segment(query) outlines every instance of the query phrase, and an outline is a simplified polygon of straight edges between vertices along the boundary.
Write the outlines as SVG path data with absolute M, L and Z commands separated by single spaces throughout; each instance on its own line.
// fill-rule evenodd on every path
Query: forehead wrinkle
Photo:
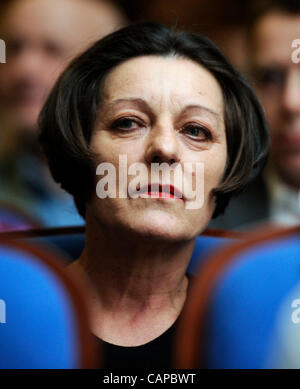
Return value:
M 129 100 L 139 98 L 143 99 L 142 103 L 148 102 L 148 107 L 144 106 L 146 108 L 153 108 L 154 104 L 160 111 L 163 106 L 171 103 L 175 106 L 182 107 L 185 102 L 192 101 L 200 94 L 201 96 L 199 101 L 198 98 L 195 105 L 203 103 L 212 112 L 219 111 L 220 101 L 220 97 L 217 93 L 207 93 L 207 87 L 210 91 L 212 82 L 220 88 L 216 80 L 211 76 L 211 80 L 207 80 L 206 76 L 203 84 L 204 90 L 199 92 L 199 86 L 191 85 L 188 79 L 188 85 L 178 83 L 172 86 L 173 90 L 170 91 L 168 77 L 165 77 L 165 73 L 163 73 L 161 78 L 159 73 L 157 79 L 159 82 L 159 93 L 158 93 L 156 83 L 154 86 L 152 82 L 146 87 L 143 83 L 137 85 L 134 89 L 138 88 L 138 94 L 136 94 L 136 90 L 132 90 L 133 94 L 129 93 L 120 96 L 119 91 L 116 95 L 116 91 L 120 88 L 123 93 L 129 91 L 126 91 L 125 85 L 129 84 L 130 87 L 133 83 L 131 71 L 128 77 L 127 73 L 124 81 L 124 75 L 122 72 L 121 83 L 119 79 L 121 75 L 114 81 L 117 82 L 113 89 L 110 81 L 111 74 L 105 79 L 103 91 L 107 98 L 106 103 L 114 101 L 113 99 L 120 97 Z M 193 94 L 182 93 L 182 90 L 186 90 L 192 88 Z M 211 102 L 217 103 L 210 108 L 209 108 Z M 132 74 L 135 78 L 136 73 Z M 204 76 L 200 76 L 201 80 Z
M 133 107 L 134 106 L 136 106 L 140 109 L 150 114 L 152 113 L 152 111 L 149 105 L 144 99 L 134 97 L 130 97 L 128 98 L 122 98 L 116 99 L 112 101 L 105 101 L 101 104 L 106 106 L 108 112 L 112 111 L 118 106 L 122 107 L 122 105 L 129 104 Z

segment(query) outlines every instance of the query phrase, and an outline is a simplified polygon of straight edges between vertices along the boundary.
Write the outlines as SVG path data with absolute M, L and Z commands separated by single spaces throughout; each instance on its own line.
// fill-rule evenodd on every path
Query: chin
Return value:
M 168 241 L 172 242 L 185 241 L 193 239 L 198 233 L 194 232 L 190 223 L 188 223 L 178 216 L 157 211 L 152 211 L 148 214 L 140 215 L 135 218 L 131 224 L 130 229 L 135 231 L 138 235 L 150 239 L 167 242 Z

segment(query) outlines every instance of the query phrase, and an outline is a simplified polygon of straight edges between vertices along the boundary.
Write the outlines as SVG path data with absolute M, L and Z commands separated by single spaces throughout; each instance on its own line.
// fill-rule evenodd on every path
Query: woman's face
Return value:
M 97 189 L 87 205 L 87 224 L 90 217 L 96 218 L 103 225 L 116 231 L 122 230 L 164 240 L 183 240 L 192 239 L 206 227 L 216 206 L 210 192 L 219 185 L 225 169 L 227 154 L 226 137 L 223 113 L 223 100 L 221 88 L 215 79 L 205 68 L 190 60 L 172 57 L 145 56 L 129 60 L 116 67 L 108 74 L 103 85 L 101 105 L 91 141 L 91 148 L 97 155 L 99 167 L 96 175 Z M 108 163 L 115 167 L 116 177 L 106 171 L 104 163 Z M 154 175 L 155 168 L 160 167 L 165 174 Z M 100 199 L 99 195 L 107 190 L 109 197 Z M 134 171 L 134 164 L 138 163 L 139 169 Z M 168 169 L 171 165 L 178 170 Z

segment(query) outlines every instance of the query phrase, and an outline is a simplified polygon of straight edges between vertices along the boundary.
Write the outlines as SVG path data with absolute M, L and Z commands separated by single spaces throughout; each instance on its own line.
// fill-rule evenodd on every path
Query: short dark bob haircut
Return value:
M 55 180 L 73 197 L 79 213 L 84 217 L 86 204 L 95 188 L 96 179 L 94 158 L 89 147 L 90 141 L 101 99 L 101 87 L 106 76 L 114 68 L 123 62 L 135 57 L 151 55 L 190 59 L 207 69 L 217 80 L 222 90 L 224 101 L 224 115 L 227 143 L 227 163 L 224 175 L 219 187 L 214 189 L 216 204 L 214 216 L 223 213 L 231 196 L 241 191 L 261 170 L 265 164 L 269 145 L 269 135 L 262 108 L 249 85 L 227 60 L 218 48 L 208 39 L 202 35 L 178 31 L 159 24 L 147 22 L 129 26 L 115 32 L 98 41 L 71 63 L 61 76 L 52 91 L 41 113 L 39 121 L 40 133 L 39 139 L 48 160 L 51 172 Z

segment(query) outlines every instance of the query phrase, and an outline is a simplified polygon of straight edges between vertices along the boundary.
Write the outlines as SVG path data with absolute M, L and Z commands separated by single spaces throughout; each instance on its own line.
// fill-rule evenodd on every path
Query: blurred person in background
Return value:
M 271 134 L 271 150 L 268 164 L 263 174 L 255 180 L 236 198 L 232 200 L 228 208 L 228 212 L 213 222 L 210 226 L 227 229 L 246 229 L 265 222 L 277 225 L 295 225 L 300 224 L 300 64 L 293 60 L 293 53 L 297 49 L 291 45 L 295 40 L 300 38 L 300 0 L 274 0 L 272 1 L 261 1 L 257 4 L 254 4 L 248 26 L 248 59 L 249 75 L 255 90 L 265 110 Z
M 83 220 L 76 211 L 71 197 L 54 183 L 46 164 L 41 162 L 43 158 L 37 140 L 37 117 L 52 87 L 61 73 L 71 60 L 98 39 L 126 24 L 126 18 L 113 2 L 101 0 L 12 0 L 4 3 L 0 11 L 0 35 L 6 44 L 6 64 L 0 64 L 0 141 L 0 204 L 9 204 L 26 213 L 43 226 L 58 226 L 83 224 Z
M 246 55 L 246 47 L 245 43 L 246 35 L 245 23 L 247 16 L 247 11 L 251 0 L 227 0 L 224 8 L 224 0 L 156 0 L 138 0 L 131 0 L 130 14 L 134 20 L 138 19 L 156 21 L 172 27 L 176 26 L 192 32 L 203 34 L 213 40 L 223 51 L 231 63 L 241 71 L 245 69 Z M 122 4 L 125 0 L 119 0 Z

